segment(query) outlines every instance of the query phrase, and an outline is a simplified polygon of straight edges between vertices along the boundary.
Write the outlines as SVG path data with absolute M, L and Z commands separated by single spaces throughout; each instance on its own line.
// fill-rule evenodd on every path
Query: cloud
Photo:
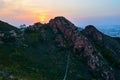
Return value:
M 6 4 L 5 4 L 4 0 L 0 0 L 0 9 L 5 8 Z
M 1 10 L 0 15 L 0 19 L 2 19 L 9 22 L 9 21 L 14 23 L 16 24 L 18 22 L 24 22 L 22 23 L 27 22 L 25 23 L 30 22 L 32 22 L 39 21 L 39 17 L 43 15 L 49 17 L 53 15 L 52 13 L 53 13 L 50 9 L 46 9 L 41 7 L 38 5 L 37 4 L 37 8 L 35 4 L 36 3 L 28 2 L 33 0 L 20 0 L 22 1 L 14 0 L 0 0 L 0 12 Z

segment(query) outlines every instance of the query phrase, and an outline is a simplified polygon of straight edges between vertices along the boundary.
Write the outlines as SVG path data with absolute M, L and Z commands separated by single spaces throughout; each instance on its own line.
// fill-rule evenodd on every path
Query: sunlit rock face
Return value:
M 73 24 L 65 18 L 63 17 L 57 17 L 55 18 L 50 20 L 49 25 L 50 23 L 50 27 L 52 27 L 52 28 L 54 32 L 54 33 L 58 33 L 58 31 L 59 31 L 63 34 L 65 39 L 69 40 L 72 44 L 74 49 L 81 52 L 82 53 L 81 56 L 82 56 L 86 59 L 87 63 L 88 66 L 93 70 L 98 70 L 103 69 L 100 72 L 100 73 L 104 78 L 106 80 L 114 80 L 114 74 L 113 76 L 112 72 L 109 67 L 105 67 L 105 64 L 104 66 L 105 62 L 104 64 L 99 57 L 93 54 L 96 51 L 93 48 L 93 47 L 85 36 L 83 36 L 74 24 Z M 96 28 L 95 28 L 92 26 L 87 26 L 83 31 L 86 35 L 90 35 L 89 34 L 93 36 L 93 38 L 97 39 L 98 40 L 102 40 L 102 35 L 100 35 Z M 63 45 L 64 39 L 59 37 L 60 38 L 55 39 L 61 43 L 61 45 Z M 99 52 L 98 54 L 100 54 Z
M 53 30 L 56 34 L 57 30 L 60 30 L 64 36 L 66 38 L 70 40 L 74 46 L 74 48 L 79 50 L 84 49 L 84 51 L 85 55 L 89 55 L 93 53 L 93 50 L 91 44 L 86 40 L 88 39 L 83 36 L 79 34 L 79 31 L 76 26 L 69 21 L 63 17 L 57 17 L 54 19 L 50 20 L 50 25 L 53 29 Z

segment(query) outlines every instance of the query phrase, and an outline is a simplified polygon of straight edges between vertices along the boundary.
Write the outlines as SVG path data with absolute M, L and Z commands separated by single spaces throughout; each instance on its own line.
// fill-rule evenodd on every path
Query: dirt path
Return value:
M 67 61 L 65 74 L 63 80 L 66 80 L 68 72 L 69 65 L 70 61 L 70 54 L 68 54 Z

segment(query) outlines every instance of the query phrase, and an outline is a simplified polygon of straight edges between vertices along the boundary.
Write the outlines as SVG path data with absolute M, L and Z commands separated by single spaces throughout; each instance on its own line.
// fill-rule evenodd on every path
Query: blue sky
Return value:
M 120 4 L 120 0 L 0 0 L 0 20 L 6 21 L 14 25 L 18 26 L 21 24 L 32 24 L 35 22 L 39 22 L 39 21 L 44 23 L 49 21 L 49 19 L 53 18 L 56 16 L 63 16 L 65 17 L 74 23 L 78 26 L 83 25 L 93 24 L 94 25 L 115 25 L 115 24 L 119 25 L 120 23 L 120 7 L 119 9 Z

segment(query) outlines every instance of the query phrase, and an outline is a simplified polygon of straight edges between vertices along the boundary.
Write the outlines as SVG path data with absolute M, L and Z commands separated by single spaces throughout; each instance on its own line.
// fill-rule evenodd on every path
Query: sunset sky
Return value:
M 65 17 L 77 25 L 77 26 L 82 25 L 92 24 L 95 25 L 115 25 L 115 24 L 119 25 L 120 23 L 120 0 L 0 0 L 0 20 L 2 20 L 8 22 L 13 25 L 18 26 L 21 24 L 32 24 L 36 22 L 40 22 L 44 23 L 49 21 L 49 19 L 53 18 L 56 16 L 63 16 Z

